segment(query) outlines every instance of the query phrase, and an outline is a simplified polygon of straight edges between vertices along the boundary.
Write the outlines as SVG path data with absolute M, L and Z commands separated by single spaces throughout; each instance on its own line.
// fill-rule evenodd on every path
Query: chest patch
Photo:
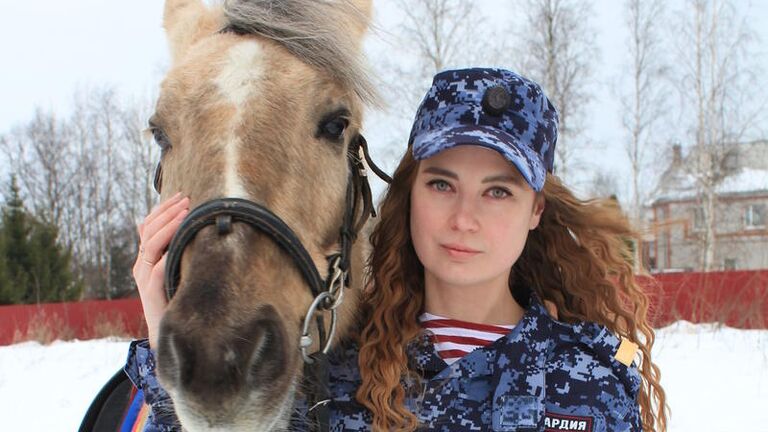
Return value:
M 593 418 L 588 416 L 577 416 L 551 413 L 547 412 L 545 415 L 545 432 L 593 432 Z

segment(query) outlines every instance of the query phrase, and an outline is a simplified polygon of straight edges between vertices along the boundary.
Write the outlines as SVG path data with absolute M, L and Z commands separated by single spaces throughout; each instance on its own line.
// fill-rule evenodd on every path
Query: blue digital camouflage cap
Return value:
M 443 71 L 434 77 L 432 85 L 417 111 L 409 141 L 415 160 L 424 160 L 446 149 L 459 145 L 477 145 L 497 150 L 515 166 L 535 191 L 542 191 L 547 172 L 552 172 L 554 163 L 554 152 L 557 139 L 558 113 L 537 83 L 508 70 L 496 69 L 474 68 L 470 69 Z

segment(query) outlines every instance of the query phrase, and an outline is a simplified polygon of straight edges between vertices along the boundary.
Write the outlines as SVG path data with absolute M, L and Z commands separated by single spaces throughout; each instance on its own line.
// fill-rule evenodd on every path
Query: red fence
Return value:
M 768 270 L 750 271 L 709 272 L 705 273 L 693 272 L 661 274 L 653 276 L 659 284 L 646 284 L 646 289 L 651 298 L 652 308 L 650 315 L 653 327 L 662 327 L 678 320 L 685 320 L 696 323 L 719 322 L 731 327 L 746 329 L 768 329 Z
M 654 327 L 662 327 L 681 319 L 696 323 L 719 322 L 735 328 L 768 329 L 768 270 L 698 273 L 693 272 L 662 274 L 654 276 L 656 283 L 647 280 L 644 284 L 651 299 L 650 319 Z M 138 299 L 31 305 L 0 306 L 0 345 L 31 339 L 44 342 L 60 339 L 86 339 L 102 337 L 116 334 L 137 337 L 146 334 L 141 306 Z
M 34 305 L 22 305 L 0 306 L 0 345 L 5 345 L 20 341 L 33 340 L 48 342 L 58 339 L 89 339 L 117 335 L 138 337 L 146 333 L 141 305 L 139 299 L 124 299 L 109 301 L 88 301 L 69 303 L 57 303 Z

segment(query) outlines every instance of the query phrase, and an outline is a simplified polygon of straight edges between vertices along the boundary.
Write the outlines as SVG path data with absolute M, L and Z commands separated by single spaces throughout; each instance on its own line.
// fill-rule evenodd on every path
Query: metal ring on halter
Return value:
M 324 291 L 319 294 L 313 301 L 306 314 L 302 329 L 302 335 L 300 339 L 300 348 L 303 359 L 306 363 L 310 364 L 314 362 L 307 353 L 307 349 L 314 343 L 309 333 L 309 329 L 314 315 L 318 310 L 324 309 L 321 304 L 331 298 L 330 292 Z M 330 348 L 336 329 L 337 313 L 335 309 L 330 309 L 331 317 L 331 323 L 330 328 L 325 345 L 321 350 L 322 354 L 327 354 Z

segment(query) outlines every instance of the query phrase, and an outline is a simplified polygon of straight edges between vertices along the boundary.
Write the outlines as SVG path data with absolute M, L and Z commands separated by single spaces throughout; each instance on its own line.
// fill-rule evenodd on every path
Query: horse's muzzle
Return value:
M 257 389 L 262 385 L 274 384 L 285 372 L 288 363 L 285 330 L 273 306 L 264 305 L 259 313 L 249 321 L 239 327 L 225 328 L 195 329 L 184 327 L 185 320 L 174 319 L 172 315 L 162 320 L 158 353 L 158 372 L 163 382 L 184 394 L 186 399 L 206 406 L 245 401 L 255 389 L 267 391 L 271 389 Z

